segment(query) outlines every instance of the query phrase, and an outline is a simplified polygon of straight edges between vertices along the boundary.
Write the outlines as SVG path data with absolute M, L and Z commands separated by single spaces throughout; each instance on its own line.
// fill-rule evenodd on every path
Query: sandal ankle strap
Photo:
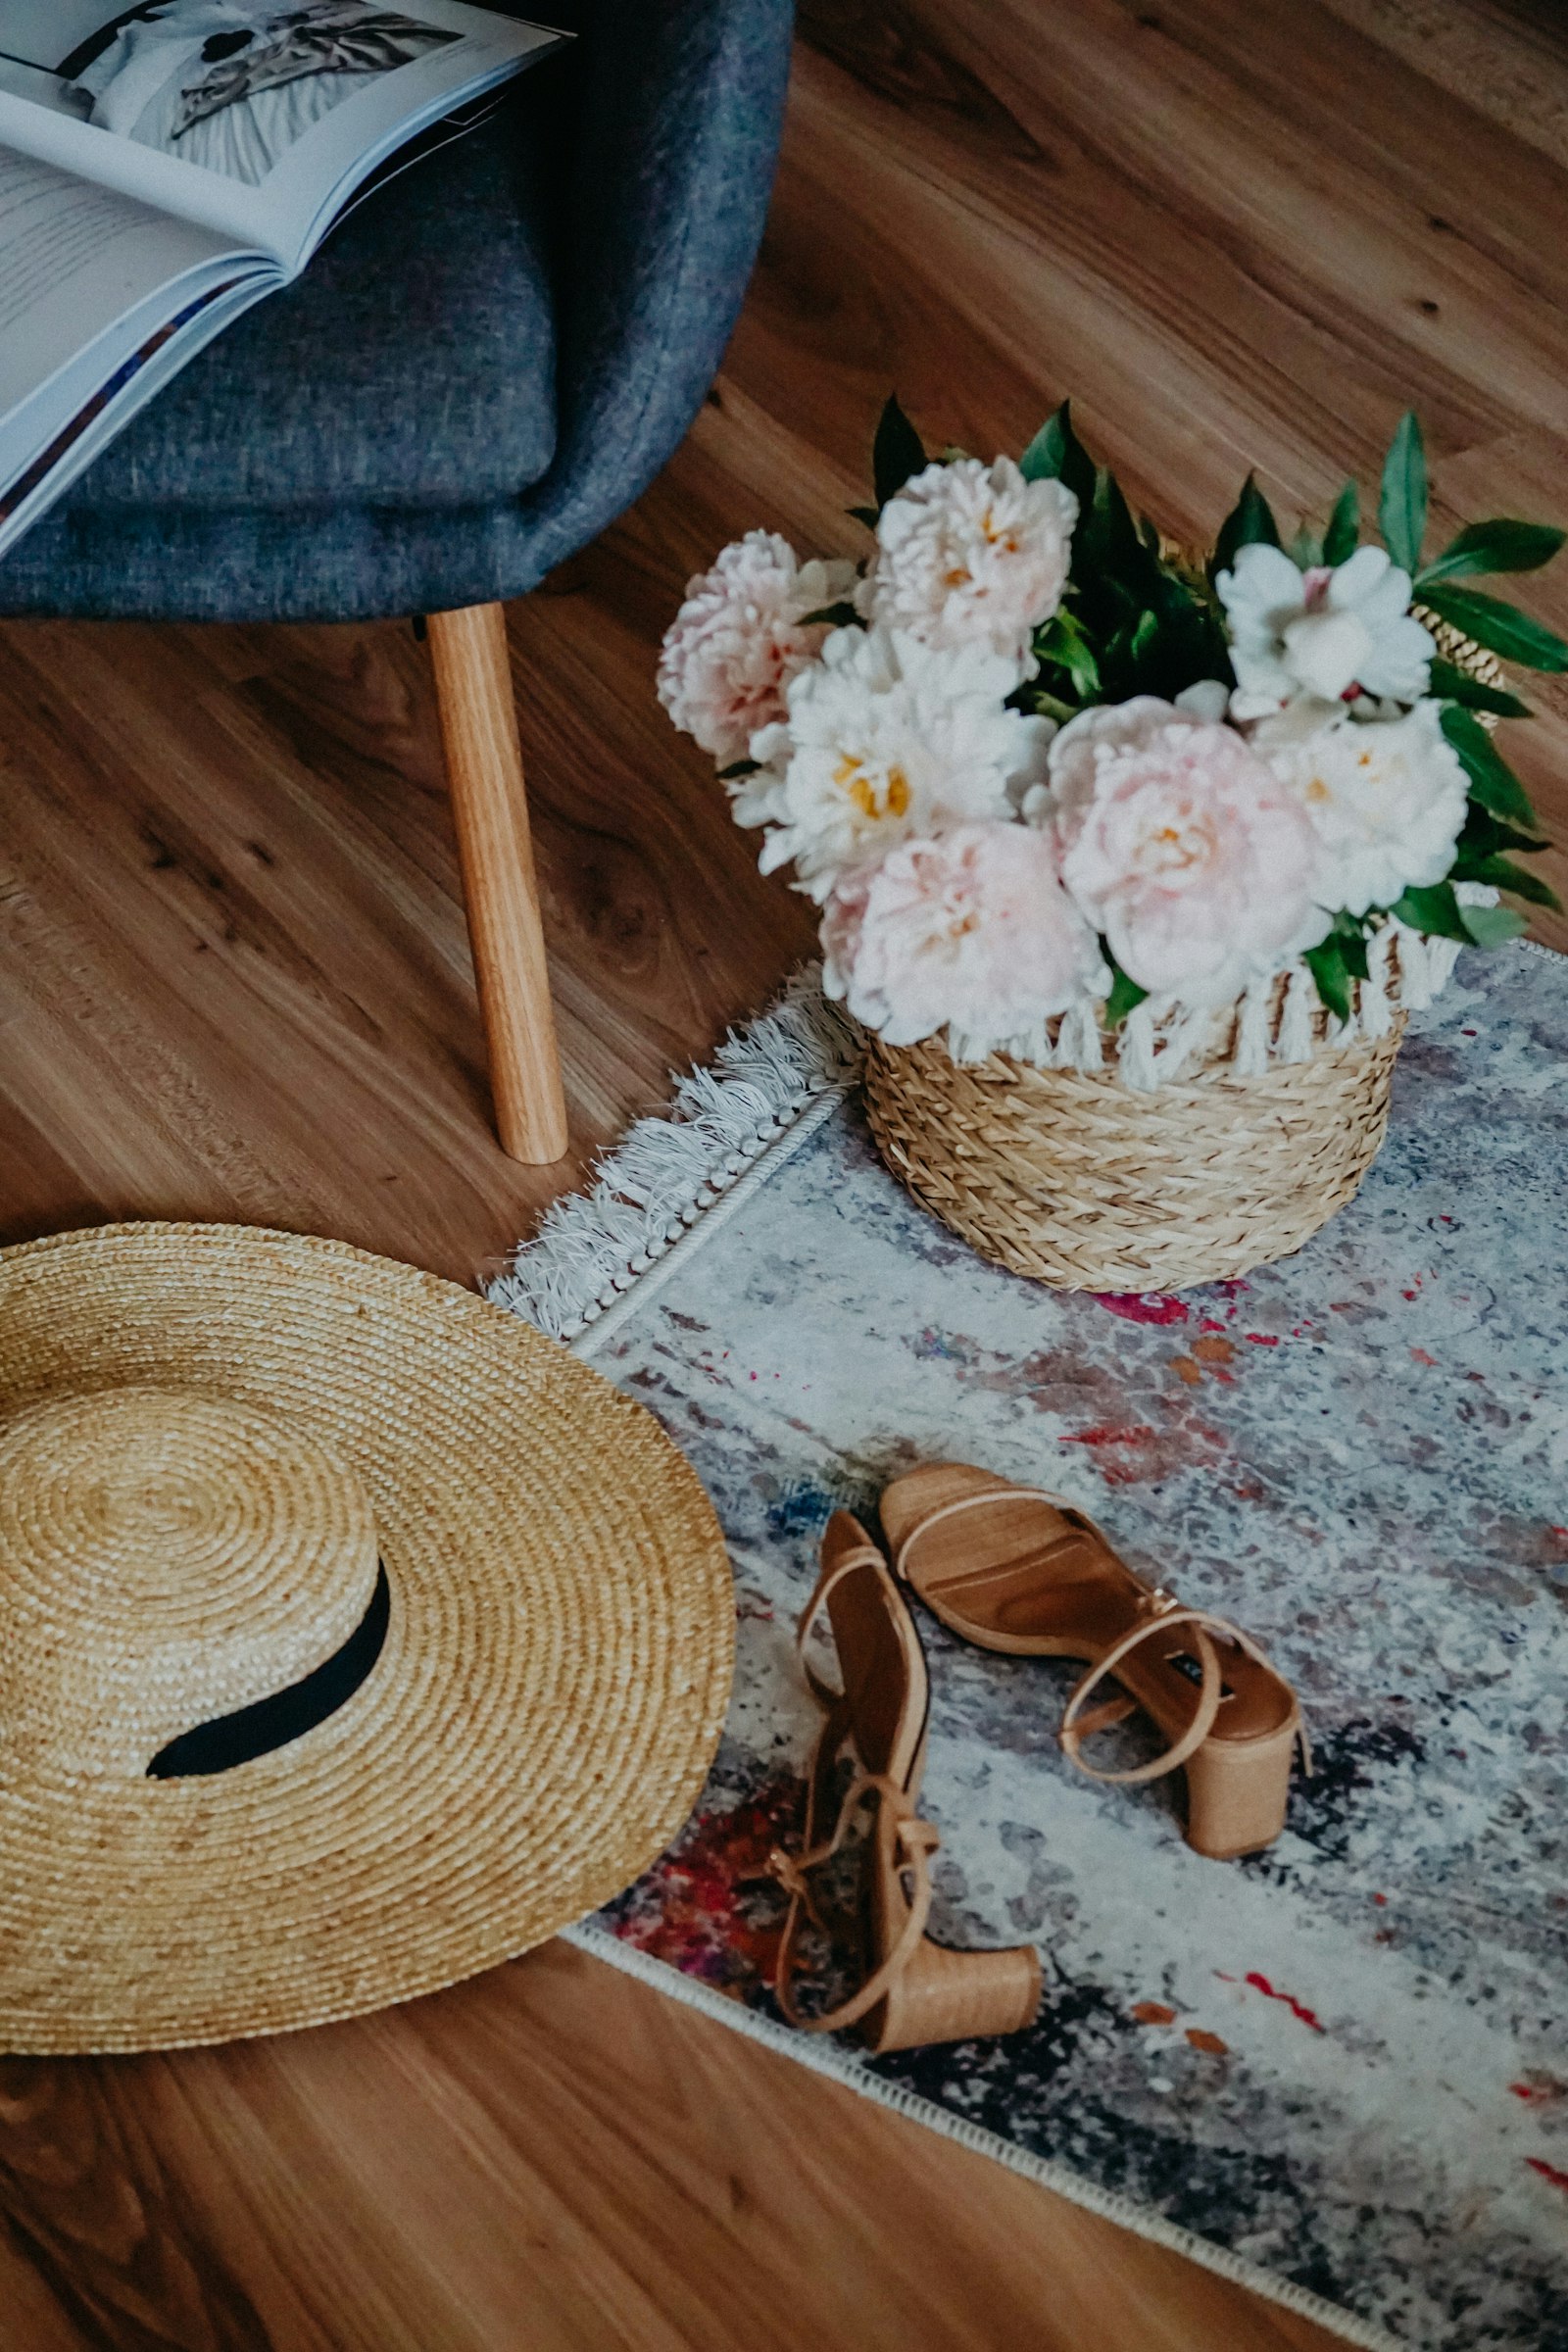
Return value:
M 1202 1745 L 1213 1726 L 1224 1690 L 1220 1662 L 1208 1636 L 1214 1633 L 1261 1665 L 1268 1666 L 1266 1652 L 1235 1624 L 1211 1612 L 1179 1604 L 1173 1596 L 1157 1587 L 1150 1597 L 1149 1614 L 1105 1653 L 1081 1680 L 1071 1694 L 1058 1733 L 1059 1743 L 1075 1767 L 1089 1778 L 1110 1785 L 1131 1785 L 1149 1782 L 1177 1770 Z M 1140 1645 L 1176 1625 L 1192 1625 L 1202 1676 L 1198 1708 L 1186 1732 L 1162 1754 L 1148 1765 L 1120 1772 L 1103 1771 L 1085 1762 L 1080 1751 L 1082 1740 L 1137 1711 L 1137 1702 L 1129 1698 L 1112 1699 L 1083 1716 L 1080 1711 L 1092 1690 Z M 1304 1773 L 1311 1774 L 1311 1750 L 1305 1724 L 1298 1706 L 1298 1735 Z
M 819 1845 L 810 1844 L 815 1797 L 827 1775 L 819 1768 L 831 1738 L 828 1765 L 836 1758 L 846 1726 L 829 1716 L 813 1763 L 804 1848 L 798 1858 L 776 1848 L 768 1859 L 768 1873 L 789 1892 L 790 1905 L 780 1941 L 774 1991 L 785 2020 L 802 2032 L 821 2033 L 842 2030 L 857 2023 L 884 1997 L 908 1964 L 924 1934 L 932 1899 L 930 1858 L 941 1842 L 935 1828 L 916 1813 L 906 1793 L 891 1778 L 858 1769 L 843 1798 L 831 1837 Z M 823 1934 L 829 1933 L 817 1909 L 808 1875 L 839 1851 L 854 1816 L 873 1793 L 894 1816 L 899 1868 L 910 1877 L 907 1917 L 891 1953 L 845 2002 L 810 2018 L 798 2011 L 793 1992 L 797 1938 L 803 1910 Z
M 810 1596 L 797 1624 L 796 1648 L 802 1673 L 813 1695 L 824 1708 L 831 1709 L 843 1698 L 843 1690 L 832 1686 L 814 1669 L 807 1655 L 807 1645 L 832 1592 L 849 1573 L 871 1564 L 885 1571 L 887 1564 L 877 1547 L 867 1541 L 839 1557 L 830 1567 L 824 1562 Z

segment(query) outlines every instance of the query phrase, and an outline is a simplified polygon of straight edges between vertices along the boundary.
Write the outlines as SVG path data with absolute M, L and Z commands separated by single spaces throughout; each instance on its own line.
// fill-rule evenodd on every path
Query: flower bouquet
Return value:
M 1206 558 L 1169 547 L 1081 446 L 1064 403 L 1018 460 L 928 455 L 895 401 L 875 435 L 875 505 L 854 511 L 875 541 L 864 562 L 799 561 L 779 536 L 752 531 L 692 583 L 662 652 L 659 692 L 671 717 L 714 759 L 740 823 L 762 829 L 761 868 L 786 865 L 820 907 L 825 986 L 867 1031 L 867 1100 L 877 1143 L 910 1190 L 990 1256 L 1067 1288 L 1163 1289 L 1232 1274 L 1297 1247 L 1353 1193 L 1379 1145 L 1404 1011 L 1429 1002 L 1463 946 L 1492 947 L 1526 927 L 1512 901 L 1557 904 L 1522 858 L 1544 848 L 1527 796 L 1493 741 L 1498 719 L 1528 716 L 1495 658 L 1544 671 L 1568 668 L 1568 644 L 1470 580 L 1540 567 L 1562 546 L 1562 531 L 1507 518 L 1470 524 L 1427 563 L 1428 475 L 1418 420 L 1401 420 L 1382 473 L 1377 538 L 1363 537 L 1358 487 L 1348 482 L 1324 527 L 1303 524 L 1288 545 L 1252 477 Z

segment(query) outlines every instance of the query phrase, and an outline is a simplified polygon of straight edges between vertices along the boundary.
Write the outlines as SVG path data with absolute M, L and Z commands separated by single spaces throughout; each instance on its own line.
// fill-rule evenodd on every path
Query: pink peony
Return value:
M 802 566 L 782 537 L 757 529 L 724 549 L 710 571 L 689 581 L 686 599 L 663 640 L 658 675 L 658 693 L 675 726 L 690 734 L 721 768 L 747 757 L 754 733 L 785 717 L 785 691 L 790 681 L 815 658 L 828 632 L 828 624 L 805 622 L 803 615 L 847 599 L 858 582 L 853 564 L 813 561 Z
M 1324 936 L 1330 918 L 1312 904 L 1319 852 L 1301 807 L 1236 731 L 1148 696 L 1123 705 L 1091 709 L 1069 722 L 1051 744 L 1051 804 L 1066 885 L 1131 978 L 1152 994 L 1176 996 L 1193 1004 L 1223 1005 L 1254 978 Z
M 959 1031 L 1000 1040 L 1016 1035 L 1065 1006 L 1101 966 L 1095 940 L 1062 888 L 1051 837 L 1004 820 L 965 824 L 940 836 L 905 842 L 874 865 L 864 865 L 843 876 L 825 906 L 822 933 L 828 993 L 847 999 L 851 1012 L 893 1044 L 912 1044 L 952 1022 Z

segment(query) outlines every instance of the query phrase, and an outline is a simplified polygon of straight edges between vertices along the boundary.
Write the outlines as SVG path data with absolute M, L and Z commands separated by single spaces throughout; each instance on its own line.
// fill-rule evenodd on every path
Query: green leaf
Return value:
M 1116 962 L 1102 940 L 1102 946 L 1113 974 L 1113 983 L 1103 1010 L 1102 1019 L 1104 1027 L 1113 1031 L 1117 1029 L 1130 1011 L 1146 999 L 1149 992 L 1134 981 Z
M 1080 705 L 1062 699 L 1033 682 L 1025 682 L 1006 699 L 1006 707 L 1028 714 L 1049 716 L 1061 725 L 1077 713 Z
M 879 510 L 904 487 L 905 483 L 924 468 L 927 459 L 918 434 L 895 396 L 890 396 L 879 419 L 873 447 L 873 475 L 875 495 Z
M 1035 635 L 1033 649 L 1039 662 L 1065 670 L 1080 701 L 1086 702 L 1098 696 L 1101 683 L 1100 669 L 1095 654 L 1077 616 L 1063 605 Z
M 817 609 L 802 616 L 802 625 L 820 624 L 834 626 L 866 626 L 864 619 L 854 603 L 841 601 Z
M 1423 590 L 1420 602 L 1472 640 L 1507 659 L 1540 671 L 1556 673 L 1568 669 L 1568 643 L 1507 603 L 1479 592 L 1442 584 Z
M 727 781 L 738 780 L 760 771 L 761 762 L 749 759 L 742 759 L 716 771 L 718 780 Z
M 1139 534 L 1132 513 L 1113 473 L 1102 467 L 1097 476 L 1093 504 L 1091 543 L 1097 557 L 1141 604 L 1146 592 L 1152 584 L 1158 566 Z
M 1097 699 L 1104 703 L 1116 704 L 1128 699 L 1138 690 L 1132 651 L 1136 621 L 1128 620 L 1115 630 L 1100 650 L 1101 691 Z
M 1303 572 L 1322 564 L 1324 560 L 1322 539 L 1304 523 L 1294 533 L 1288 550 L 1293 560 Z
M 1350 981 L 1344 958 L 1344 942 L 1340 935 L 1334 934 L 1317 946 L 1305 951 L 1303 958 L 1312 974 L 1319 998 L 1329 1011 L 1343 1021 L 1348 1019 L 1351 1008 Z
M 1464 921 L 1451 883 L 1445 882 L 1434 885 L 1406 889 L 1391 909 L 1400 920 L 1425 935 L 1444 937 L 1469 945 L 1475 936 Z
M 1257 486 L 1254 474 L 1250 473 L 1237 504 L 1221 526 L 1209 567 L 1211 577 L 1230 567 L 1239 549 L 1248 544 L 1266 543 L 1277 547 L 1281 544 L 1278 526 L 1268 502 Z
M 1061 477 L 1061 426 L 1059 410 L 1044 422 L 1025 447 L 1018 461 L 1020 472 L 1027 481 Z
M 1322 562 L 1336 567 L 1347 561 L 1359 544 L 1360 518 L 1359 489 L 1355 481 L 1348 479 L 1335 505 L 1324 537 Z
M 1430 692 L 1435 698 L 1451 702 L 1470 710 L 1490 712 L 1501 717 L 1519 718 L 1532 716 L 1530 707 L 1510 694 L 1476 679 L 1468 672 L 1439 657 L 1435 657 L 1430 665 Z
M 1132 632 L 1130 651 L 1134 664 L 1141 663 L 1152 652 L 1159 640 L 1160 632 L 1159 616 L 1153 612 L 1146 610 L 1140 616 Z
M 1477 868 L 1489 858 L 1503 853 L 1536 854 L 1546 849 L 1548 844 L 1496 819 L 1472 798 L 1467 802 L 1465 820 L 1458 839 L 1454 862 L 1449 878 L 1455 880 L 1480 879 Z
M 1480 574 L 1513 573 L 1535 570 L 1549 563 L 1560 550 L 1567 535 L 1558 528 L 1508 518 L 1494 518 L 1466 526 L 1419 575 L 1417 585 Z
M 1445 707 L 1441 715 L 1442 732 L 1460 759 L 1469 779 L 1471 794 L 1492 815 L 1528 828 L 1537 822 L 1533 808 L 1517 777 L 1495 749 L 1493 739 L 1471 712 L 1451 706 Z
M 1065 401 L 1036 434 L 1020 460 L 1020 469 L 1027 480 L 1057 478 L 1076 496 L 1081 512 L 1086 512 L 1094 500 L 1097 468 L 1075 433 L 1071 420 L 1070 402 Z
M 851 517 L 860 522 L 874 531 L 880 518 L 877 507 L 865 505 L 851 506 L 847 511 Z
M 1428 505 L 1427 466 L 1420 426 L 1414 412 L 1407 412 L 1397 426 L 1383 469 L 1379 508 L 1379 521 L 1384 543 L 1394 563 L 1413 574 L 1417 569 L 1427 524 Z
M 1168 700 L 1199 680 L 1213 679 L 1230 687 L 1234 682 L 1228 640 L 1217 604 L 1210 600 L 1202 584 L 1162 562 L 1157 567 L 1150 606 L 1159 616 L 1158 662 L 1148 664 L 1147 689 Z
M 1470 943 L 1482 948 L 1491 948 L 1522 935 L 1528 928 L 1528 921 L 1516 909 L 1500 906 L 1465 906 L 1460 909 Z
M 1561 911 L 1561 903 L 1556 894 L 1542 877 L 1514 864 L 1502 856 L 1493 856 L 1476 861 L 1475 868 L 1461 878 L 1483 883 L 1556 911 Z M 1466 917 L 1476 912 L 1475 908 L 1461 908 Z

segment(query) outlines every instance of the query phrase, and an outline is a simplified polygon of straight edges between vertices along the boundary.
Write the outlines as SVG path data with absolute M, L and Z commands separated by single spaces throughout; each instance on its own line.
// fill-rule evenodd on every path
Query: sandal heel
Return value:
M 1011 2034 L 1031 2024 L 1037 2012 L 1041 1993 L 1041 1967 L 1034 1947 L 1015 1947 L 999 1951 L 960 1952 L 923 1940 L 883 2001 L 869 2014 L 861 2031 L 864 2042 L 875 2054 L 929 2044 Z
M 774 1989 L 788 2022 L 810 2034 L 855 2029 L 876 2052 L 1016 2032 L 1034 2019 L 1041 1993 L 1041 1965 L 1032 1946 L 968 1953 L 932 1944 L 923 1934 L 932 1902 L 930 1859 L 940 1843 L 936 1831 L 915 1809 L 925 1756 L 928 1686 L 919 1637 L 884 1562 L 858 1522 L 841 1510 L 824 1531 L 821 1576 L 799 1625 L 797 1640 L 808 1683 L 828 1712 L 809 1773 L 803 1846 L 798 1858 L 775 1850 L 768 1868 L 791 1897 L 780 1940 Z M 859 1895 L 860 1984 L 835 2006 L 803 2016 L 793 1994 L 802 1915 L 828 1932 L 810 1893 L 809 1874 L 840 1851 L 856 1814 L 875 1802 L 874 1816 L 861 1848 Z M 820 1678 L 805 1653 L 809 1633 L 824 1606 L 830 1618 L 845 1682 L 837 1692 Z M 837 1824 L 824 1840 L 817 1834 L 833 1801 L 838 1758 L 848 1744 L 857 1768 L 837 1806 Z
M 1264 1740 L 1209 1740 L 1186 1761 L 1188 1843 L 1208 1858 L 1229 1859 L 1266 1847 L 1280 1835 L 1285 1823 L 1289 1786 L 1299 1726 L 1293 1722 Z
M 861 2038 L 875 2052 L 1014 2033 L 1032 2022 L 1038 2010 L 1042 1984 L 1040 1960 L 1033 1945 L 977 1951 L 955 1950 L 922 1936 L 882 2001 L 869 2011 L 860 2029 Z M 885 1954 L 901 1936 L 910 1915 L 902 1874 L 894 1859 L 895 1835 L 890 1824 L 879 1822 L 874 1839 L 875 1859 L 866 1884 L 864 1928 L 871 1951 Z

